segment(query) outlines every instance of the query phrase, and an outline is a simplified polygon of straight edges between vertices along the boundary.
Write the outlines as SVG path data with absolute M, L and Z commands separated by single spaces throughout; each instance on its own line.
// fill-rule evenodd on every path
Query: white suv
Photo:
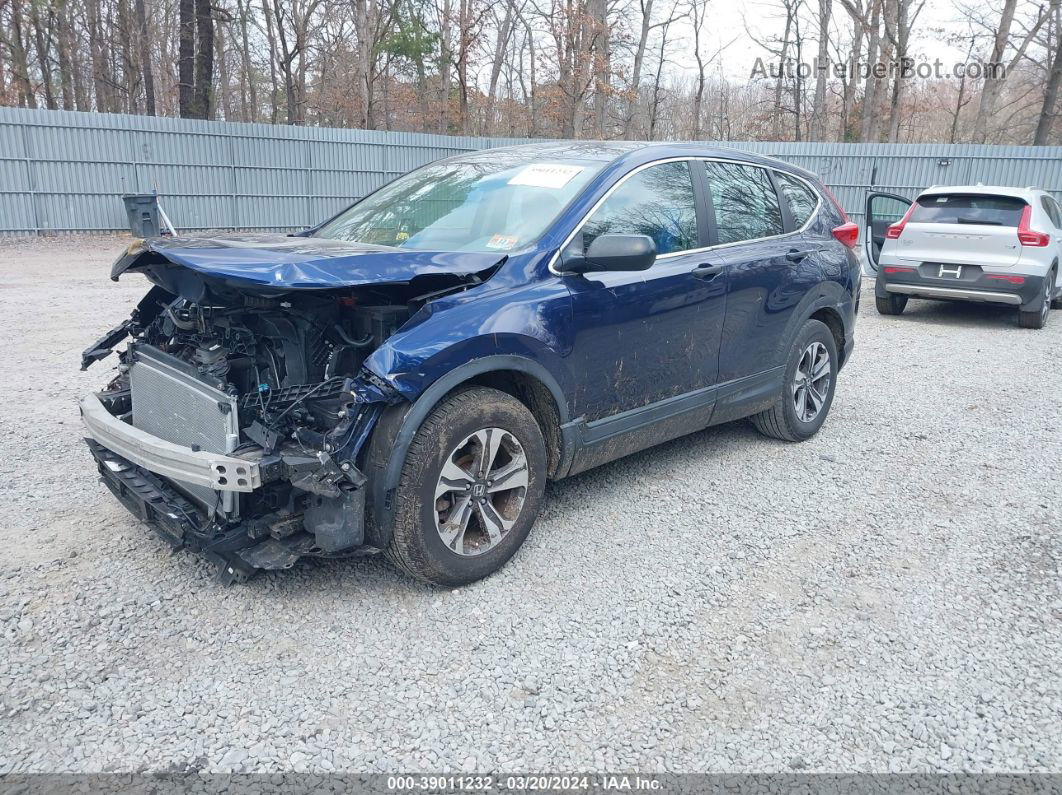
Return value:
M 1048 192 L 1035 188 L 981 186 L 933 187 L 921 193 L 914 202 L 892 194 L 874 193 L 867 198 L 865 240 L 868 261 L 877 273 L 875 293 L 877 310 L 883 314 L 901 314 L 909 297 L 1001 303 L 1018 307 L 1020 326 L 1039 329 L 1045 325 L 1051 306 L 1059 307 L 1059 278 L 1062 255 L 1062 208 Z

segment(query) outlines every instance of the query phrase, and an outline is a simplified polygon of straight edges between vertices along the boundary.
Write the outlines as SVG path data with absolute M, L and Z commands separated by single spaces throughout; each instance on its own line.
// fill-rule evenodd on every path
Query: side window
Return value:
M 1049 204 L 1054 209 L 1054 218 L 1056 221 L 1056 226 L 1062 230 L 1062 207 L 1060 207 L 1057 201 L 1052 197 L 1048 197 Z
M 731 243 L 783 234 L 782 217 L 777 195 L 765 169 L 757 167 L 722 162 L 706 161 L 708 180 L 717 226 L 719 243 Z
M 1045 196 L 1041 196 L 1041 204 L 1056 228 L 1062 228 L 1062 219 L 1059 214 L 1059 210 L 1057 205 L 1052 198 Z
M 795 228 L 799 229 L 805 225 L 818 205 L 818 197 L 806 184 L 786 174 L 776 171 L 775 175 L 778 181 L 781 192 L 789 206 Z
M 699 247 L 694 193 L 689 164 L 683 161 L 650 166 L 633 175 L 624 183 L 594 212 L 582 229 L 582 241 L 585 248 L 601 234 L 640 234 L 649 236 L 656 244 L 658 254 L 665 254 Z

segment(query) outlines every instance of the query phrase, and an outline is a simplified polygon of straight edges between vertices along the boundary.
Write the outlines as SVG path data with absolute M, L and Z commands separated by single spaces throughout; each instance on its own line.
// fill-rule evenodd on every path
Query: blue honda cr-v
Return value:
M 435 584 L 456 585 L 480 578 L 502 567 L 524 541 L 540 509 L 546 483 L 710 425 L 748 416 L 765 435 L 795 442 L 817 433 L 830 409 L 838 372 L 851 353 L 860 284 L 855 227 L 814 175 L 768 158 L 694 145 L 573 142 L 465 153 L 421 168 L 386 185 L 314 229 L 294 236 L 265 235 L 139 240 L 113 266 L 112 277 L 141 272 L 153 285 L 129 318 L 84 352 L 86 367 L 129 338 L 108 388 L 80 401 L 89 444 L 103 481 L 125 505 L 174 544 L 206 552 L 231 582 L 263 569 L 288 568 L 302 556 L 334 557 L 383 551 L 405 571 Z

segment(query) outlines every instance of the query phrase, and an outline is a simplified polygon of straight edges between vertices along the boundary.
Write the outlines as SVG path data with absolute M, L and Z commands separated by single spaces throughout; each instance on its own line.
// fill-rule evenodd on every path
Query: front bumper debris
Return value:
M 185 549 L 202 554 L 218 567 L 218 576 L 225 584 L 246 581 L 259 570 L 280 570 L 292 567 L 300 557 L 359 553 L 355 547 L 363 541 L 364 489 L 346 493 L 341 501 L 342 515 L 328 515 L 330 502 L 318 497 L 308 512 L 318 532 L 305 530 L 305 517 L 297 514 L 273 514 L 234 523 L 227 523 L 205 517 L 198 506 L 165 480 L 123 458 L 93 439 L 85 440 L 96 462 L 101 481 L 130 512 L 157 533 L 174 551 Z
M 213 490 L 250 493 L 262 485 L 261 469 L 257 462 L 217 453 L 198 451 L 161 439 L 135 427 L 112 415 L 96 395 L 90 394 L 80 401 L 81 416 L 88 433 L 97 442 L 128 461 L 158 475 Z

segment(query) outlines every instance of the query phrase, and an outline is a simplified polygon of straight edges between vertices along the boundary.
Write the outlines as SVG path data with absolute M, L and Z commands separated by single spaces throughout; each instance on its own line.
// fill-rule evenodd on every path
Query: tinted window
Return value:
M 719 243 L 730 243 L 782 234 L 784 230 L 777 195 L 765 169 L 735 164 L 709 161 L 705 162 L 717 226 Z
M 1057 205 L 1051 198 L 1044 196 L 1041 199 L 1042 205 L 1056 228 L 1062 228 L 1062 218 L 1060 218 Z
M 602 234 L 638 234 L 650 236 L 656 244 L 658 255 L 699 247 L 694 196 L 689 164 L 685 162 L 674 162 L 649 167 L 635 174 L 620 186 L 592 215 L 582 229 L 584 247 L 589 245 L 593 239 Z
M 775 172 L 782 194 L 788 203 L 793 220 L 795 228 L 800 229 L 809 220 L 818 203 L 818 199 L 815 193 L 802 182 L 781 172 Z
M 1012 197 L 953 194 L 944 194 L 920 197 L 909 219 L 909 223 L 938 223 L 992 225 L 1017 227 L 1026 204 L 1024 200 Z

